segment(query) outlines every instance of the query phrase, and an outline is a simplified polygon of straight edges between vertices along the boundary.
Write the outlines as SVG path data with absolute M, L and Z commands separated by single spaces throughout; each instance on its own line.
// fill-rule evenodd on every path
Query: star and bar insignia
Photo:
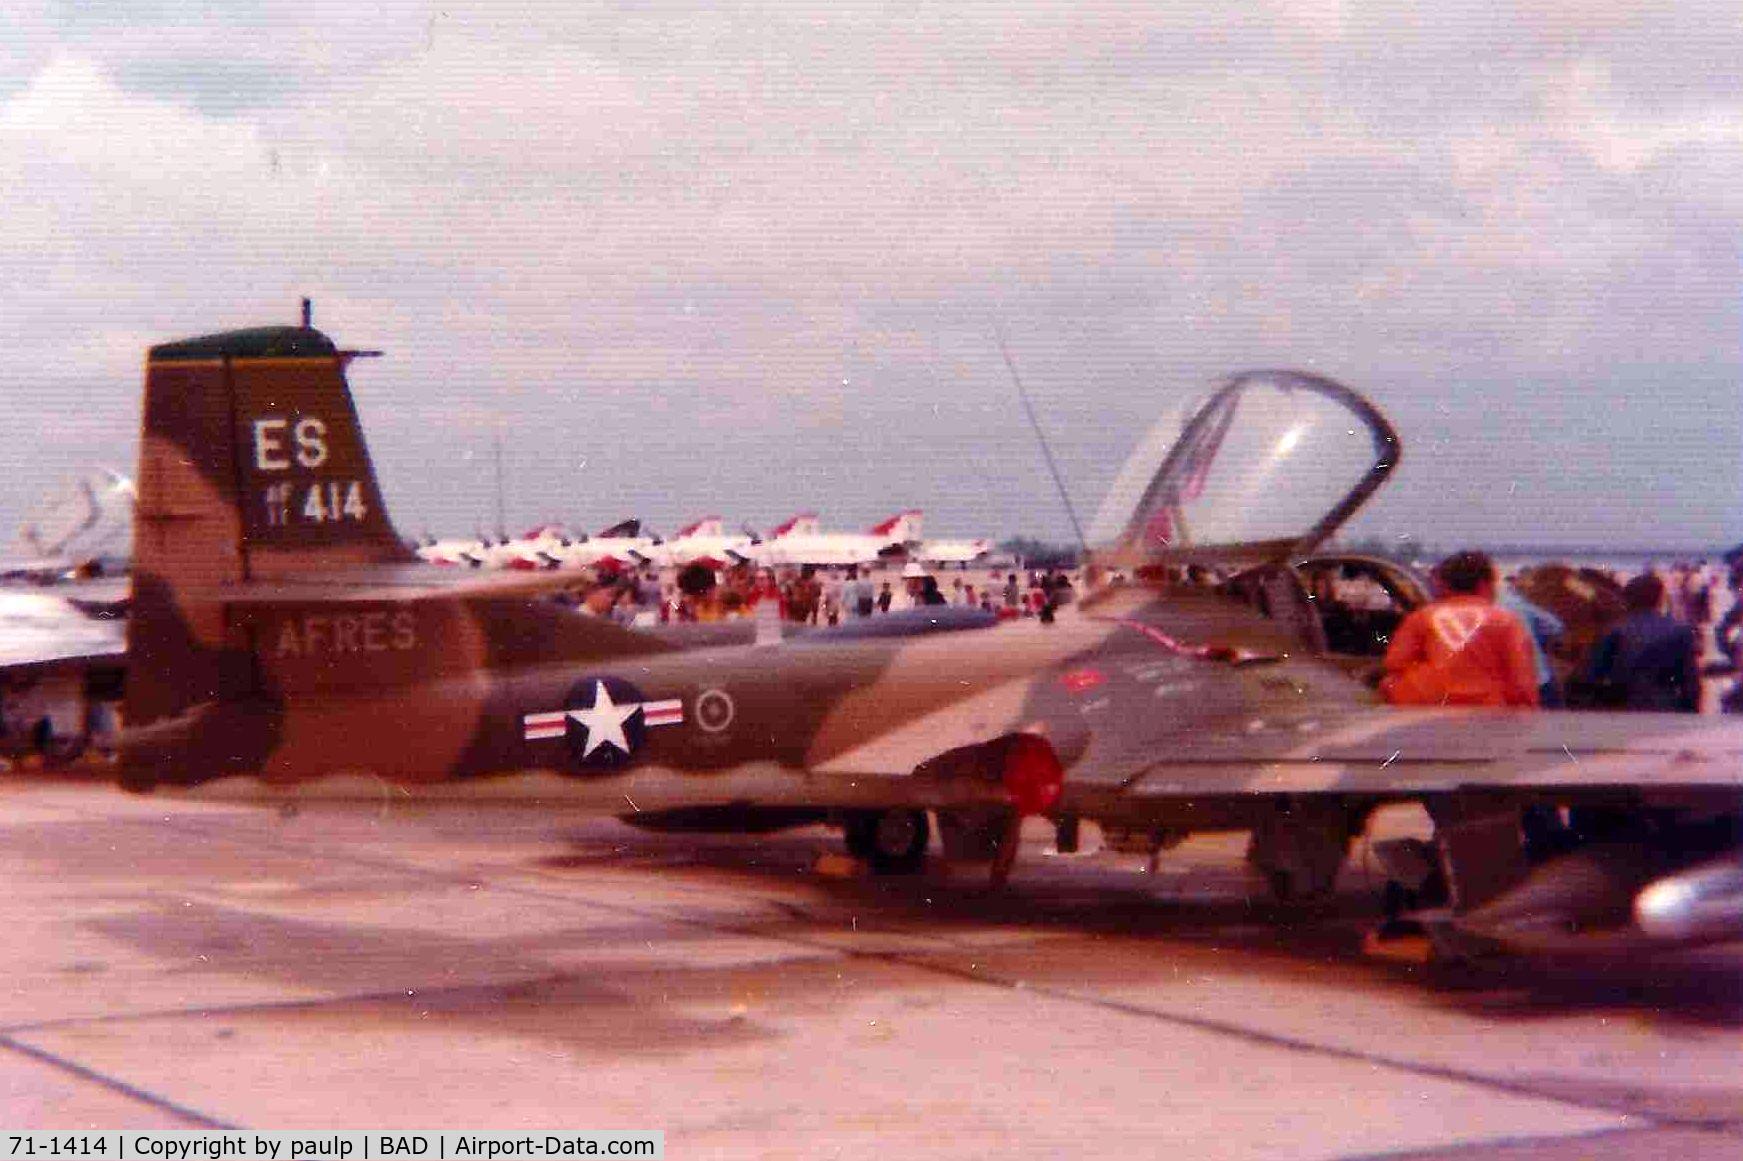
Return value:
M 610 677 L 586 679 L 572 688 L 563 710 L 526 714 L 522 719 L 524 738 L 529 741 L 565 738 L 575 762 L 586 769 L 611 769 L 625 765 L 642 744 L 647 727 L 681 724 L 684 717 L 681 699 L 646 700 L 627 682 Z

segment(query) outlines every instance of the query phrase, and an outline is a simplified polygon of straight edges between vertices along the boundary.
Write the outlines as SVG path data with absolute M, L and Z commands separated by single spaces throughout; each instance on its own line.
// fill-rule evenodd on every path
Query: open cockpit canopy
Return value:
M 1343 524 L 1377 488 L 1398 462 L 1401 441 L 1385 417 L 1363 397 L 1331 379 L 1298 371 L 1260 370 L 1233 375 L 1182 420 L 1166 419 L 1145 435 L 1122 469 L 1092 527 L 1091 540 L 1104 562 L 1119 565 L 1270 561 L 1307 553 Z

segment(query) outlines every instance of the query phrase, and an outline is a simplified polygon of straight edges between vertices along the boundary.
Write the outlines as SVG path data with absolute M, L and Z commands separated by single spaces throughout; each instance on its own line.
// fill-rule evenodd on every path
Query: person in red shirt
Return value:
M 1385 658 L 1381 692 L 1390 704 L 1405 706 L 1500 707 L 1537 707 L 1539 703 L 1535 664 L 1528 630 L 1518 617 L 1494 604 L 1498 579 L 1494 563 L 1484 553 L 1467 551 L 1451 555 L 1436 568 L 1434 578 L 1440 598 L 1409 615 L 1396 631 Z

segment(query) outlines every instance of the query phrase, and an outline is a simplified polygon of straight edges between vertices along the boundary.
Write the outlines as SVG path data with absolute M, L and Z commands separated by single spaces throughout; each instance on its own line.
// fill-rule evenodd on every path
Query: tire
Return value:
M 875 873 L 883 875 L 913 874 L 923 866 L 930 840 L 930 820 L 926 811 L 912 809 L 855 812 L 844 824 L 844 836 L 849 853 L 867 863 Z

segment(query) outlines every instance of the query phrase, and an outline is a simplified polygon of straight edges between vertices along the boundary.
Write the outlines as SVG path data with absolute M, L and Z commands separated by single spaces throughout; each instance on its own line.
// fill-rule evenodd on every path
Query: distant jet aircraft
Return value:
M 629 518 L 600 531 L 596 536 L 582 538 L 560 548 L 545 548 L 543 555 L 555 560 L 557 567 L 609 566 L 619 568 L 633 568 L 648 562 L 661 543 L 658 537 L 643 534 L 639 519 Z
M 120 703 L 124 665 L 124 616 L 127 600 L 126 578 L 42 587 L 0 588 L 0 759 L 13 760 L 37 754 L 52 761 L 76 757 L 90 745 L 112 747 L 116 741 L 116 711 Z
M 927 857 L 934 815 L 946 859 L 989 861 L 996 879 L 1010 871 L 1024 814 L 1052 819 L 1060 850 L 1074 848 L 1080 819 L 1096 821 L 1112 846 L 1158 856 L 1193 832 L 1248 832 L 1253 870 L 1284 901 L 1324 894 L 1377 808 L 1420 803 L 1436 825 L 1434 842 L 1373 851 L 1409 916 L 1450 953 L 1627 953 L 1743 938 L 1743 725 L 1717 716 L 1388 708 L 1330 651 L 1318 604 L 1295 567 L 1363 505 L 1399 462 L 1399 438 L 1372 404 L 1331 379 L 1293 371 L 1252 371 L 1225 380 L 1131 493 L 1085 575 L 1084 593 L 1051 624 L 950 607 L 864 618 L 759 645 L 724 639 L 713 625 L 634 630 L 536 599 L 551 574 L 477 574 L 420 566 L 388 520 L 343 373 L 348 356 L 317 330 L 265 327 L 159 345 L 147 359 L 133 609 L 123 655 L 84 654 L 78 664 L 128 666 L 118 776 L 129 789 L 243 791 L 276 802 L 304 795 L 377 800 L 384 780 L 412 798 L 536 798 L 546 809 L 607 812 L 652 829 L 760 831 L 822 822 L 843 828 L 848 848 L 880 872 L 913 871 Z M 20 657 L 0 671 L 9 680 L 67 660 Z M 1526 821 L 1561 817 L 1567 825 L 1528 843 Z M 1129 583 L 1101 583 L 1107 566 L 1132 571 Z
M 132 480 L 109 469 L 99 469 L 70 480 L 40 501 L 18 530 L 17 547 L 0 558 L 0 579 L 54 580 L 69 577 L 117 575 L 128 570 L 136 493 Z
M 532 571 L 605 565 L 626 568 L 645 563 L 662 542 L 656 537 L 641 535 L 639 520 L 631 518 L 608 527 L 593 537 L 570 535 L 560 524 L 539 525 L 514 538 L 429 540 L 413 549 L 422 561 L 442 565 L 463 565 L 490 570 Z
M 429 537 L 414 545 L 414 551 L 418 558 L 430 564 L 445 566 L 483 567 L 490 547 L 482 537 L 469 539 Z
M 100 470 L 72 479 L 38 504 L 20 529 L 17 554 L 0 560 L 0 760 L 38 755 L 52 762 L 76 757 L 92 744 L 110 748 L 115 742 L 123 666 L 124 620 L 132 589 L 129 576 L 135 490 L 132 481 L 113 471 Z
M 963 566 L 982 561 L 992 552 L 993 543 L 988 539 L 924 540 L 917 547 L 910 549 L 910 555 L 923 563 L 934 564 L 955 564 Z
M 579 542 L 560 525 L 553 523 L 535 527 L 514 538 L 504 538 L 494 544 L 484 546 L 479 553 L 482 567 L 493 569 L 537 570 L 556 568 L 566 563 L 580 563 L 568 561 L 565 555 Z
M 759 565 L 862 565 L 905 554 L 909 545 L 920 539 L 923 513 L 917 510 L 905 510 L 874 526 L 865 533 L 824 533 L 816 513 L 802 513 L 777 526 L 762 543 L 751 548 L 748 555 Z
M 762 541 L 747 532 L 735 534 L 726 532 L 721 516 L 708 516 L 683 527 L 670 538 L 654 546 L 644 554 L 649 562 L 660 567 L 679 567 L 699 563 L 716 568 L 753 559 L 752 552 Z

